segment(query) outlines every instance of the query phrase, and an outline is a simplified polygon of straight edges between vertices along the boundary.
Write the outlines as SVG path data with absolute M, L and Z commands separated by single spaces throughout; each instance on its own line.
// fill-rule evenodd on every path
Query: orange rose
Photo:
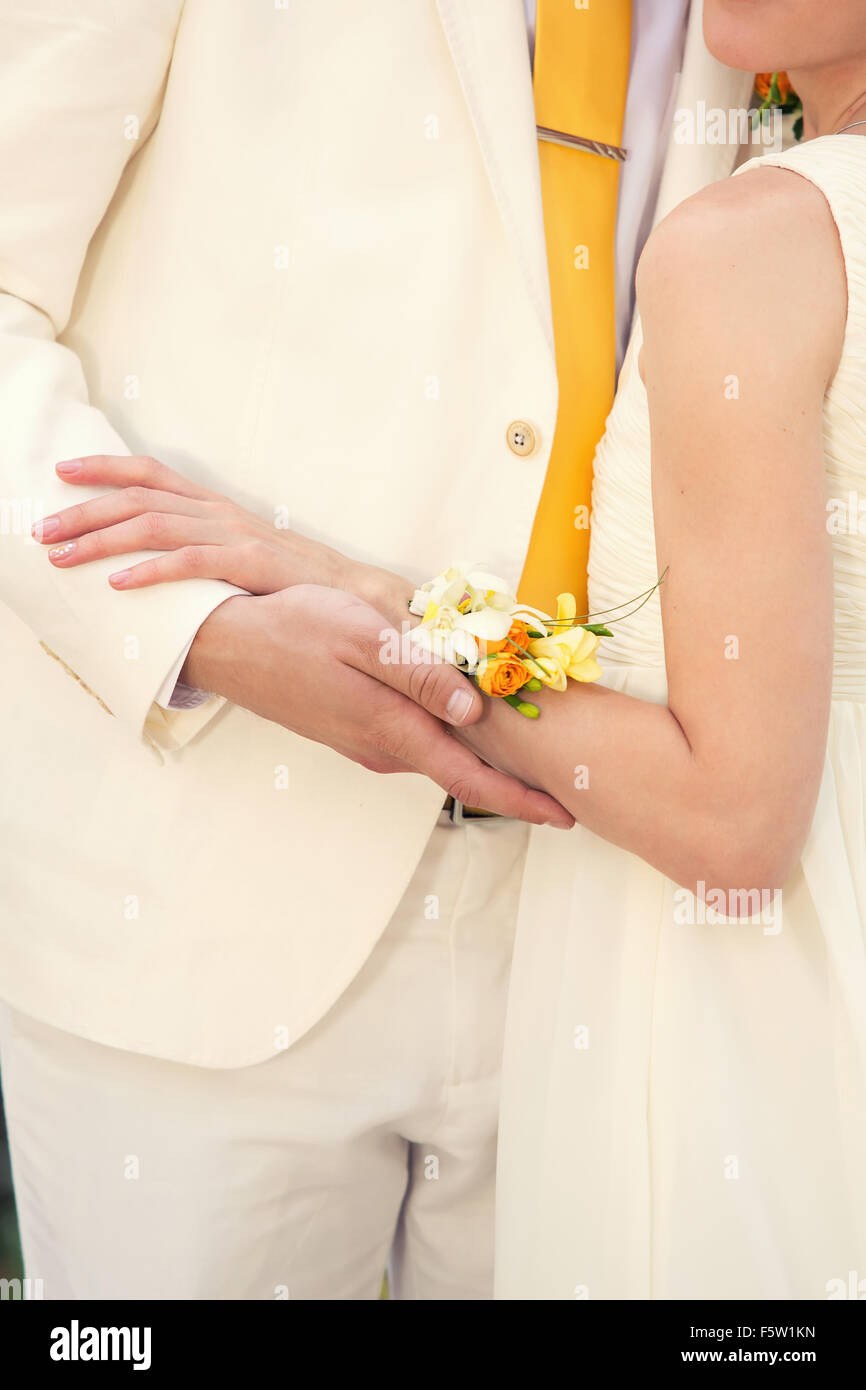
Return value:
M 484 658 L 480 664 L 476 673 L 476 681 L 483 692 L 493 697 L 503 697 L 515 694 L 530 679 L 526 668 L 518 657 L 503 651 Z
M 528 650 L 528 645 L 529 641 L 527 624 L 521 620 L 514 619 L 506 639 L 506 644 L 509 649 L 514 649 L 519 654 Z
M 758 73 L 755 77 L 755 90 L 762 100 L 768 100 L 772 83 L 773 73 Z M 793 90 L 789 77 L 786 72 L 777 72 L 776 76 L 778 89 L 781 103 L 784 103 Z
M 528 647 L 528 632 L 527 625 L 519 619 L 514 619 L 505 638 L 500 641 L 487 641 L 479 640 L 479 646 L 482 657 L 490 656 L 508 648 L 526 651 Z

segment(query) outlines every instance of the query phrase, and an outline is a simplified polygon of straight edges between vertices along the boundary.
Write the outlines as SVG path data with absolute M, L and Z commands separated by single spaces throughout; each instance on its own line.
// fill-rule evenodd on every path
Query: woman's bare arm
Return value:
M 825 510 L 822 403 L 841 351 L 846 309 L 845 269 L 830 209 L 816 187 L 789 171 L 765 167 L 706 190 L 677 209 L 651 236 L 638 271 L 638 295 L 644 333 L 641 370 L 648 392 L 652 436 L 653 498 L 659 571 L 669 566 L 661 597 L 669 691 L 668 708 L 594 686 L 572 687 L 565 693 L 542 692 L 542 718 L 531 722 L 491 700 L 479 725 L 460 734 L 480 754 L 551 792 L 583 824 L 693 889 L 699 881 L 719 890 L 780 887 L 796 861 L 813 815 L 826 739 L 832 665 L 832 562 Z M 590 785 L 575 789 L 574 767 L 587 766 Z

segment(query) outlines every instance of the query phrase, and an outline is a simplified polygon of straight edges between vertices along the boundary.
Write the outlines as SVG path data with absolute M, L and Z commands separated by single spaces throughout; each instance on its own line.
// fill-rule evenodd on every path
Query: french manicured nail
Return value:
M 31 535 L 38 541 L 43 541 L 47 540 L 59 530 L 60 524 L 59 519 L 55 516 L 49 516 L 35 522 L 32 528 Z
M 131 573 L 131 569 L 126 569 L 114 573 L 109 576 L 109 583 L 114 587 L 124 587 L 128 580 Z
M 468 690 L 456 689 L 450 697 L 446 706 L 445 718 L 454 725 L 460 725 L 466 720 L 474 705 L 474 700 L 472 695 Z
M 76 549 L 76 544 L 73 540 L 62 545 L 51 548 L 48 552 L 49 558 L 53 561 L 63 560 L 69 557 Z
M 56 471 L 63 476 L 72 476 L 81 471 L 83 461 L 75 459 L 59 462 L 56 466 Z

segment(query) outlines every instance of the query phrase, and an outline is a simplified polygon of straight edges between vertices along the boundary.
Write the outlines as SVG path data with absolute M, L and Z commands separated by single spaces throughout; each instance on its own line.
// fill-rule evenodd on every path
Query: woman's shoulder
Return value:
M 822 184 L 812 176 L 813 156 L 804 159 L 799 151 L 751 161 L 728 179 L 709 185 L 680 204 L 653 230 L 645 246 L 637 271 L 637 298 L 643 320 L 649 315 L 672 318 L 688 309 L 698 319 L 705 302 L 716 307 L 727 298 L 732 307 L 751 306 L 750 318 L 768 314 L 770 323 L 783 306 L 798 311 L 821 347 L 823 325 L 829 350 L 838 349 L 845 326 L 847 298 L 846 255 L 833 206 Z M 863 254 L 866 263 L 866 225 L 864 221 Z M 866 175 L 866 158 L 860 167 Z
M 675 207 L 653 230 L 645 246 L 640 265 L 644 271 L 666 257 L 685 255 L 686 262 L 701 262 L 719 250 L 719 244 L 735 251 L 748 250 L 751 263 L 774 255 L 780 245 L 800 242 L 800 233 L 832 241 L 833 221 L 828 217 L 827 200 L 813 180 L 791 177 L 792 165 L 780 167 L 760 160 L 744 165 L 735 176 L 710 184 Z M 791 237 L 796 226 L 798 236 Z
M 699 270 L 726 252 L 737 257 L 743 275 L 760 280 L 770 270 L 815 279 L 842 259 L 861 258 L 866 266 L 866 136 L 841 135 L 818 138 L 778 154 L 763 155 L 742 165 L 731 177 L 708 186 L 678 205 L 651 233 L 638 268 L 639 283 L 677 263 L 682 270 L 693 263 Z

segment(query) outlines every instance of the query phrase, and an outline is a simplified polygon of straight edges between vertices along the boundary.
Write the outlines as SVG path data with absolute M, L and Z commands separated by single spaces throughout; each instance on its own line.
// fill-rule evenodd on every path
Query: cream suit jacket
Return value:
M 99 1042 L 210 1067 L 251 1064 L 286 1047 L 320 1018 L 367 958 L 416 866 L 443 798 L 424 778 L 375 776 L 321 746 L 215 699 L 197 711 L 163 713 L 153 699 L 188 638 L 233 587 L 201 580 L 119 595 L 106 582 L 118 559 L 60 573 L 29 538 L 30 521 L 83 496 L 55 479 L 55 462 L 88 453 L 143 453 L 345 552 L 423 580 L 454 558 L 477 559 L 517 581 L 554 433 L 557 395 L 526 35 L 521 0 L 121 0 L 0 0 L 0 583 L 4 752 L 0 812 L 0 993 L 17 1009 Z M 720 105 L 744 104 L 751 82 L 708 59 L 693 17 L 683 85 Z M 672 148 L 662 198 L 669 205 L 732 167 L 732 147 Z M 530 421 L 539 442 L 529 458 L 511 453 L 505 435 L 512 420 Z

